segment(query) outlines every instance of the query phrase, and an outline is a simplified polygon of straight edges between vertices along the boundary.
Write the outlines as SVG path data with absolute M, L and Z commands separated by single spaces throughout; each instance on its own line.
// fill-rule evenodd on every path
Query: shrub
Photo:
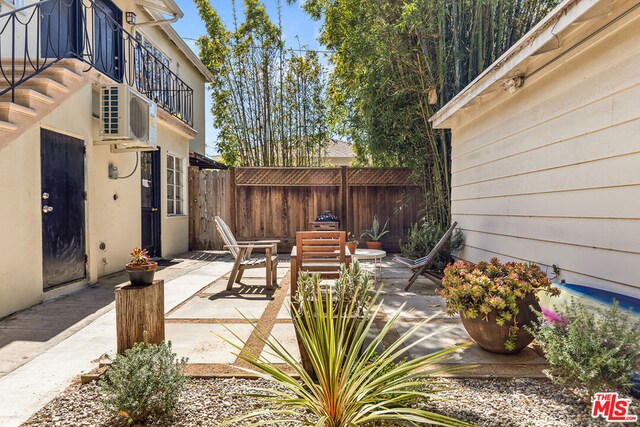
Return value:
M 187 380 L 182 371 L 186 361 L 185 357 L 179 360 L 172 351 L 170 342 L 164 342 L 160 344 L 138 343 L 122 355 L 118 354 L 100 382 L 103 403 L 108 410 L 125 418 L 130 423 L 143 423 L 147 421 L 163 419 L 173 411 L 177 404 L 180 392 Z
M 529 330 L 540 344 L 551 367 L 544 372 L 553 382 L 571 387 L 577 387 L 587 392 L 582 396 L 587 402 L 595 392 L 614 391 L 628 391 L 633 384 L 633 367 L 640 358 L 640 322 L 621 312 L 616 301 L 608 310 L 596 310 L 590 309 L 572 299 L 565 307 L 561 321 L 546 321 L 543 315 L 539 314 L 539 321 L 535 327 Z
M 345 264 L 340 264 L 340 269 L 339 276 L 335 283 L 335 290 L 332 295 L 335 301 L 343 300 L 347 303 L 340 308 L 337 304 L 333 305 L 336 310 L 342 309 L 344 314 L 348 310 L 353 310 L 352 313 L 362 313 L 369 304 L 371 299 L 370 292 L 374 283 L 370 275 L 367 271 L 363 270 L 358 260 L 353 260 L 348 268 Z M 300 272 L 298 280 L 298 289 L 293 301 L 299 304 L 302 299 L 312 299 L 317 297 L 316 293 L 321 283 L 321 278 L 319 274 L 310 274 L 307 272 Z
M 315 297 L 300 298 L 299 306 L 292 304 L 292 318 L 300 341 L 309 356 L 317 379 L 313 378 L 287 349 L 273 337 L 257 335 L 265 346 L 266 357 L 270 359 L 274 356 L 283 361 L 287 369 L 271 363 L 262 356 L 243 352 L 243 345 L 233 341 L 226 341 L 238 350 L 238 357 L 258 370 L 257 374 L 282 386 L 279 390 L 260 390 L 259 397 L 266 403 L 263 408 L 229 420 L 225 424 L 249 420 L 251 425 L 280 425 L 287 421 L 304 419 L 304 425 L 314 425 L 320 427 L 335 427 L 365 425 L 377 425 L 381 422 L 408 422 L 413 425 L 420 423 L 463 426 L 468 424 L 442 415 L 409 406 L 416 398 L 433 398 L 433 391 L 425 387 L 429 377 L 452 370 L 435 365 L 441 363 L 460 346 L 426 355 L 410 360 L 402 359 L 409 349 L 431 338 L 433 334 L 423 331 L 427 320 L 413 326 L 390 345 L 377 353 L 386 337 L 393 328 L 402 314 L 401 306 L 376 334 L 372 327 L 380 306 L 373 307 L 377 297 L 372 297 L 366 308 L 371 316 L 335 316 L 336 312 L 347 312 L 340 308 L 354 303 L 345 300 L 346 293 L 333 294 L 331 288 L 321 289 L 318 283 L 313 293 Z
M 510 337 L 504 345 L 507 350 L 513 350 L 518 329 L 516 318 L 519 312 L 518 301 L 524 299 L 527 294 L 543 291 L 553 295 L 559 295 L 559 289 L 552 287 L 549 280 L 536 264 L 528 264 L 511 262 L 502 264 L 494 257 L 489 263 L 481 262 L 476 265 L 469 262 L 459 261 L 447 267 L 442 281 L 443 289 L 437 291 L 446 301 L 446 310 L 449 315 L 459 314 L 471 320 L 481 316 L 488 321 L 488 314 L 496 310 L 496 323 L 501 326 L 508 322 L 513 322 L 510 332 Z
M 431 251 L 446 232 L 448 229 L 438 224 L 429 222 L 424 219 L 413 224 L 410 228 L 407 237 L 407 242 L 401 245 L 401 251 L 404 257 L 414 259 L 424 257 Z M 438 271 L 442 271 L 452 260 L 450 253 L 460 250 L 463 246 L 464 242 L 462 231 L 456 228 L 450 239 L 436 257 L 432 264 L 432 269 Z

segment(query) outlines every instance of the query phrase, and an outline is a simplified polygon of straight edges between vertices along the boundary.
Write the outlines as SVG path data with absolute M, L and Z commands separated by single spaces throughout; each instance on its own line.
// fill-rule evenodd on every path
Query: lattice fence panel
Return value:
M 348 168 L 348 182 L 349 186 L 410 186 L 417 185 L 411 179 L 411 171 L 403 168 L 389 168 L 385 169 L 379 168 Z
M 334 168 L 236 168 L 236 186 L 339 186 L 341 183 L 341 174 L 340 169 Z

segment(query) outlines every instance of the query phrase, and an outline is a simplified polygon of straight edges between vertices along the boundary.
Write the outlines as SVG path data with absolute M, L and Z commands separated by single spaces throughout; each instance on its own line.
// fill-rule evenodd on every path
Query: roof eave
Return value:
M 159 26 L 176 45 L 205 78 L 208 82 L 212 82 L 214 78 L 212 74 L 209 70 L 199 58 L 184 41 L 171 25 L 167 23 L 159 25 Z M 146 9 L 153 19 L 158 20 L 163 20 L 162 16 L 158 11 L 150 9 Z
M 579 17 L 599 3 L 606 0 L 565 0 L 560 4 L 499 58 L 445 105 L 432 116 L 429 120 L 434 128 L 451 128 L 454 122 L 455 115 L 475 98 L 481 94 L 498 81 L 509 78 L 511 73 L 524 61 L 576 21 Z

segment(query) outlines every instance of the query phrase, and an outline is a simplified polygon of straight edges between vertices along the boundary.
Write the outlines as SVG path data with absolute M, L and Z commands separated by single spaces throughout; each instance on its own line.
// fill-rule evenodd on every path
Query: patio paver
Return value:
M 237 349 L 225 341 L 221 337 L 239 345 L 248 339 L 253 330 L 253 326 L 249 324 L 233 324 L 227 325 L 215 324 L 169 323 L 166 326 L 166 338 L 172 342 L 173 351 L 180 357 L 189 354 L 189 363 L 217 363 L 234 364 L 236 357 Z

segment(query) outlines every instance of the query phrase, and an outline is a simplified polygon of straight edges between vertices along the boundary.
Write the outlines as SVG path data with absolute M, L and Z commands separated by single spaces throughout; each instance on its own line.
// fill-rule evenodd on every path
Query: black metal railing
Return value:
M 155 102 L 163 109 L 191 126 L 193 125 L 193 89 L 172 71 L 166 63 L 138 39 L 124 29 L 121 24 L 121 12 L 90 0 L 45 0 L 0 15 L 0 95 L 11 93 L 11 100 L 15 102 L 15 90 L 22 84 L 65 58 L 76 58 L 89 65 L 86 71 L 94 68 L 119 83 L 125 82 Z

